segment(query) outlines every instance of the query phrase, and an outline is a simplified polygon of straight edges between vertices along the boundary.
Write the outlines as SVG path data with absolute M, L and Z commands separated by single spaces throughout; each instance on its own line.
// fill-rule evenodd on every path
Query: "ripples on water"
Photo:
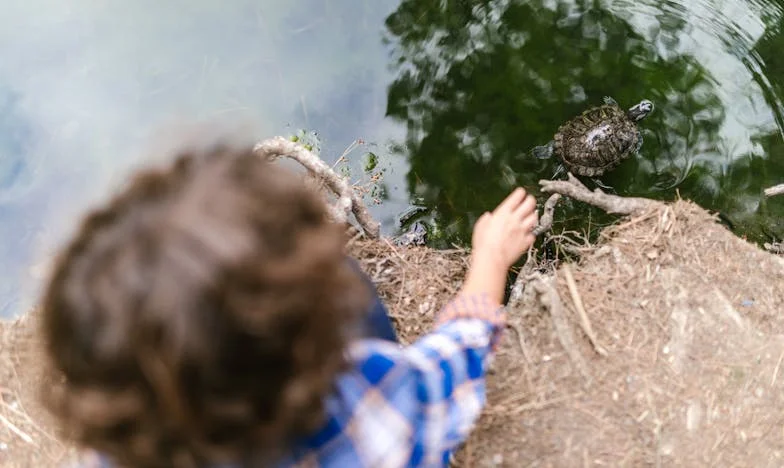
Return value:
M 178 5 L 141 1 L 117 7 L 86 1 L 37 0 L 37 4 L 17 2 L 0 3 L 0 302 L 0 316 L 18 313 L 30 301 L 21 287 L 30 272 L 40 246 L 67 233 L 56 220 L 80 211 L 99 185 L 108 186 L 116 169 L 126 167 L 152 130 L 172 119 L 241 116 L 260 121 L 261 136 L 303 127 L 320 131 L 327 157 L 335 158 L 355 137 L 379 143 L 373 151 L 392 166 L 387 176 L 392 202 L 373 209 L 389 233 L 396 228 L 391 214 L 405 207 L 409 199 L 427 207 L 436 246 L 468 242 L 474 218 L 501 200 L 515 184 L 536 190 L 539 179 L 553 176 L 556 161 L 534 160 L 528 153 L 533 146 L 547 142 L 560 123 L 610 95 L 625 107 L 649 97 L 657 110 L 641 124 L 645 140 L 641 153 L 601 179 L 620 194 L 672 199 L 678 193 L 718 212 L 733 229 L 755 241 L 784 237 L 784 200 L 761 198 L 762 188 L 784 182 L 784 53 L 784 0 L 486 1 L 357 0 L 237 1 L 224 4 L 200 0 Z M 566 200 L 557 229 L 589 230 L 611 219 L 597 211 Z
M 405 1 L 387 21 L 388 33 L 397 47 L 399 70 L 389 96 L 390 114 L 408 125 L 408 152 L 412 167 L 408 182 L 424 204 L 436 206 L 431 221 L 441 229 L 442 243 L 467 240 L 475 216 L 490 207 L 515 183 L 535 189 L 538 179 L 552 176 L 555 162 L 536 162 L 527 153 L 532 146 L 548 141 L 559 124 L 610 94 L 625 107 L 647 97 L 656 103 L 656 111 L 641 123 L 645 140 L 641 153 L 601 179 L 620 194 L 672 199 L 678 193 L 718 212 L 738 232 L 757 242 L 784 236 L 784 203 L 761 199 L 762 188 L 784 181 L 782 98 L 784 91 L 784 37 L 781 1 L 542 1 L 440 2 L 440 9 L 413 0 Z M 578 204 L 566 204 L 565 226 L 583 230 L 609 219 Z

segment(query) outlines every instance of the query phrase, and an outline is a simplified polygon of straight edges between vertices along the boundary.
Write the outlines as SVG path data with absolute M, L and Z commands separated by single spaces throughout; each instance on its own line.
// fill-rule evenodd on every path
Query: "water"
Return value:
M 299 128 L 318 130 L 322 137 L 322 153 L 331 162 L 358 137 L 376 145 L 352 152 L 359 159 L 365 150 L 385 155 L 390 142 L 404 137 L 405 127 L 385 117 L 386 87 L 394 75 L 388 68 L 388 47 L 382 43 L 384 20 L 398 5 L 397 1 L 245 0 L 226 2 L 195 0 L 118 2 L 35 0 L 0 2 L 0 316 L 13 316 L 28 308 L 36 300 L 48 256 L 74 231 L 76 216 L 99 200 L 135 166 L 155 159 L 149 148 L 166 144 L 167 135 L 181 123 L 216 122 L 241 125 L 260 137 L 294 133 Z M 384 175 L 389 199 L 383 206 L 374 206 L 374 215 L 393 227 L 395 213 L 408 207 L 404 162 Z
M 733 229 L 757 242 L 784 236 L 784 201 L 761 198 L 762 188 L 784 181 L 784 64 L 783 0 L 715 1 L 515 1 L 283 0 L 219 2 L 204 0 L 113 2 L 36 0 L 0 4 L 0 316 L 15 316 L 35 302 L 46 259 L 73 231 L 77 215 L 92 205 L 130 170 L 154 157 L 148 143 L 171 132 L 172 124 L 197 121 L 241 123 L 261 138 L 305 128 L 319 131 L 323 157 L 331 164 L 357 137 L 371 143 L 352 152 L 352 178 L 361 177 L 362 155 L 372 150 L 384 169 L 384 203 L 371 207 L 387 234 L 396 232 L 395 215 L 414 202 L 427 207 L 435 246 L 468 242 L 474 218 L 500 201 L 515 184 L 536 191 L 538 179 L 552 177 L 556 161 L 534 160 L 528 153 L 533 146 L 546 143 L 560 123 L 610 94 L 626 107 L 648 97 L 657 108 L 642 124 L 645 142 L 641 153 L 601 179 L 620 194 L 672 199 L 678 193 L 718 212 Z M 612 219 L 576 203 L 563 203 L 557 228 L 590 230 Z
M 784 146 L 782 142 L 782 97 L 784 90 L 782 0 L 672 1 L 532 1 L 438 2 L 440 6 L 405 0 L 386 21 L 388 38 L 394 45 L 398 73 L 389 90 L 388 114 L 408 126 L 404 153 L 412 166 L 407 178 L 412 193 L 433 210 L 429 220 L 438 228 L 439 245 L 465 241 L 477 216 L 497 203 L 515 184 L 536 190 L 538 180 L 554 175 L 556 161 L 539 161 L 529 155 L 531 147 L 548 142 L 561 123 L 610 95 L 627 108 L 647 97 L 657 105 L 654 113 L 641 123 L 644 137 L 642 152 L 601 179 L 621 194 L 673 200 L 677 193 L 719 213 L 738 232 L 757 242 L 784 236 L 784 201 L 761 199 L 762 188 L 784 182 Z M 555 230 L 567 227 L 582 231 L 611 220 L 580 204 L 567 203 L 560 209 L 563 222 Z

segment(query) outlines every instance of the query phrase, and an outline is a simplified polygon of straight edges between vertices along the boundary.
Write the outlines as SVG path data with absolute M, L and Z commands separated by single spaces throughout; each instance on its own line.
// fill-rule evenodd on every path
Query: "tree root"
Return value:
M 765 249 L 772 253 L 782 255 L 784 255 L 784 242 L 775 242 L 771 243 L 764 243 L 764 245 Z
M 555 286 L 553 277 L 541 277 L 533 280 L 530 285 L 539 297 L 540 303 L 549 311 L 557 337 L 559 341 L 569 357 L 571 362 L 584 379 L 586 387 L 590 387 L 592 380 L 587 365 L 581 353 L 576 344 L 571 328 L 564 312 L 564 307 Z
M 537 237 L 552 228 L 553 220 L 554 210 L 561 197 L 560 193 L 553 193 L 547 200 L 544 205 L 543 213 L 539 221 L 539 223 L 532 232 Z
M 330 213 L 336 222 L 347 223 L 349 215 L 353 213 L 358 223 L 370 238 L 377 239 L 380 235 L 380 225 L 370 214 L 359 196 L 344 178 L 335 173 L 324 161 L 300 144 L 293 142 L 279 136 L 259 142 L 255 145 L 254 151 L 265 155 L 273 159 L 277 157 L 284 156 L 294 160 L 303 166 L 315 177 L 323 181 L 338 198 L 336 205 L 330 208 Z
M 560 194 L 571 198 L 597 207 L 611 214 L 630 215 L 635 215 L 662 204 L 660 202 L 645 198 L 631 197 L 624 197 L 606 194 L 597 188 L 592 192 L 576 178 L 570 173 L 568 173 L 568 180 L 539 180 L 543 192 Z
M 597 336 L 593 329 L 585 309 L 570 268 L 568 264 L 564 264 L 562 268 L 565 276 L 572 300 L 580 318 L 582 327 L 584 332 L 589 339 L 595 351 L 602 356 L 607 356 L 608 354 L 606 350 L 599 344 Z
M 770 197 L 778 195 L 784 194 L 784 184 L 778 184 L 778 185 L 770 187 L 764 190 L 764 192 L 765 196 Z

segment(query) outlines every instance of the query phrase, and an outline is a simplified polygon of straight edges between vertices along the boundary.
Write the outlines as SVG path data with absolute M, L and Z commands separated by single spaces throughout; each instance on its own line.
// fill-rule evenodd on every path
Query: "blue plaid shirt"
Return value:
M 379 339 L 366 339 L 355 342 L 348 351 L 354 365 L 353 369 L 339 377 L 334 391 L 326 400 L 327 422 L 319 431 L 299 441 L 277 467 L 373 467 L 446 466 L 451 453 L 465 440 L 484 407 L 486 399 L 485 374 L 496 342 L 505 324 L 504 309 L 483 295 L 457 296 L 439 312 L 434 330 L 407 347 Z

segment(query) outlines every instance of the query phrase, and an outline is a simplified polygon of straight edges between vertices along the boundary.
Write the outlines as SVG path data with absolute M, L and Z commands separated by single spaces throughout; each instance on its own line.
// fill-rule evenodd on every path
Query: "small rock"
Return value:
M 755 301 L 748 299 L 741 301 L 741 305 L 745 307 L 749 307 L 753 305 Z
M 503 462 L 503 455 L 501 454 L 495 454 L 493 457 L 493 463 L 496 465 L 501 465 Z

